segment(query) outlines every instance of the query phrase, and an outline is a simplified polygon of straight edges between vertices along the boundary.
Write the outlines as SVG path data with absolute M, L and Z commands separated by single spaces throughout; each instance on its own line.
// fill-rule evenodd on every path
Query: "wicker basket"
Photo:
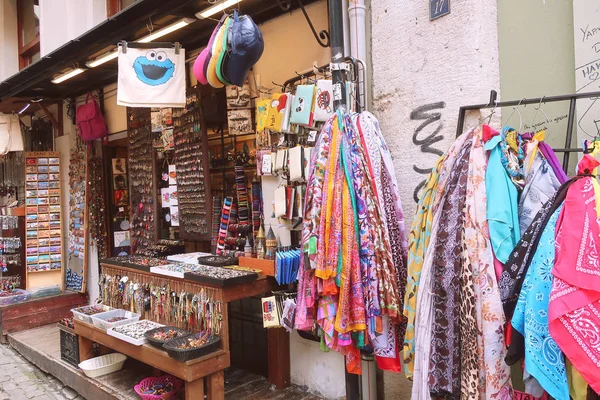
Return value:
M 163 326 L 165 327 L 156 328 L 145 332 L 145 336 L 150 344 L 161 349 L 163 348 L 163 344 L 171 340 L 177 339 L 191 335 L 192 333 L 177 327 L 171 326 Z M 158 340 L 152 337 L 152 335 L 158 332 L 166 332 L 170 330 L 177 331 L 179 335 L 175 338 L 169 339 L 164 341 L 162 340 Z
M 174 398 L 177 394 L 183 383 L 183 381 L 173 376 L 169 375 L 158 377 L 149 377 L 142 380 L 139 384 L 134 386 L 135 392 L 144 400 L 166 400 Z M 144 394 L 145 391 L 155 385 L 166 385 L 170 382 L 173 386 L 173 390 L 159 395 L 148 394 Z
M 169 356 L 174 359 L 181 362 L 186 362 L 190 360 L 202 357 L 215 351 L 218 349 L 220 341 L 220 337 L 216 336 L 211 337 L 206 344 L 198 348 L 186 349 L 180 349 L 177 347 L 183 344 L 189 339 L 200 334 L 194 334 L 188 336 L 171 340 L 165 343 L 163 347 L 168 353 Z

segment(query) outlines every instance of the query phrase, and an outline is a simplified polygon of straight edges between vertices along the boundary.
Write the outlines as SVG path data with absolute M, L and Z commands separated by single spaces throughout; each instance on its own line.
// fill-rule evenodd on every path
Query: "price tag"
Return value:
M 446 15 L 450 13 L 450 0 L 429 0 L 430 20 L 436 19 Z
M 118 211 L 120 212 L 124 212 L 125 211 L 123 207 L 119 207 Z
M 317 134 L 317 132 L 316 130 L 312 130 L 311 132 L 310 130 L 307 141 L 310 143 L 311 143 L 315 142 Z

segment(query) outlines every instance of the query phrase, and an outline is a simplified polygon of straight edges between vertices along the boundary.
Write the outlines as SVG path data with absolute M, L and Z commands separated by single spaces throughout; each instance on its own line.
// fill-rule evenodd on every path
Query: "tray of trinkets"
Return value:
M 106 330 L 117 326 L 124 325 L 135 322 L 139 321 L 140 317 L 140 314 L 133 313 L 129 311 L 121 309 L 115 309 L 109 311 L 97 314 L 91 316 L 92 322 L 96 327 Z
M 183 329 L 177 327 L 171 326 L 165 326 L 159 328 L 153 329 L 149 331 L 145 332 L 145 336 L 149 343 L 154 346 L 162 349 L 163 344 L 171 340 L 191 335 L 192 333 Z
M 156 258 L 140 256 L 136 255 L 132 255 L 128 256 L 122 256 L 112 257 L 99 260 L 101 264 L 106 264 L 130 268 L 139 270 L 147 272 L 151 272 L 150 271 L 152 267 L 161 266 L 171 264 L 171 262 L 166 260 Z
M 201 257 L 198 258 L 198 263 L 202 265 L 221 267 L 229 265 L 238 265 L 238 258 L 234 257 L 229 257 L 214 255 L 209 256 Z
M 167 351 L 168 355 L 178 361 L 185 362 L 197 358 L 202 357 L 215 351 L 219 348 L 220 340 L 220 336 L 212 336 L 206 331 L 171 340 L 163 344 L 163 348 Z
M 88 323 L 92 323 L 91 315 L 94 315 L 112 310 L 113 308 L 109 306 L 101 304 L 92 305 L 71 309 L 74 318 L 83 322 Z
M 130 324 L 114 327 L 107 330 L 107 334 L 136 346 L 140 346 L 148 342 L 145 335 L 147 331 L 161 327 L 165 326 L 164 325 L 148 320 L 142 320 Z
M 258 278 L 258 274 L 250 271 L 244 271 L 204 265 L 199 265 L 184 274 L 185 279 L 192 280 L 202 283 L 219 287 L 223 287 L 236 285 L 244 283 L 253 282 Z

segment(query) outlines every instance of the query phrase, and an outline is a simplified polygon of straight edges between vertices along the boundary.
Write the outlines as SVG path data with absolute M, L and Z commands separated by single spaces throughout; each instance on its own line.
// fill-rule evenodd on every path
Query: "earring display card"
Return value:
M 208 168 L 207 139 L 205 130 L 203 114 L 200 108 L 199 94 L 194 92 L 187 95 L 187 108 L 174 110 L 173 115 L 175 151 L 175 160 L 177 183 L 177 199 L 169 198 L 169 206 L 179 205 L 176 213 L 177 219 L 173 221 L 173 213 L 171 213 L 171 225 L 180 224 L 180 237 L 193 240 L 206 240 L 210 238 L 211 224 L 211 203 L 207 201 L 207 197 L 210 193 L 210 179 L 206 176 Z
M 131 207 L 131 244 L 132 252 L 145 248 L 155 240 L 155 227 L 153 178 L 152 139 L 150 108 L 128 108 L 129 167 L 129 180 Z
M 27 165 L 32 172 L 35 166 L 38 173 L 26 173 L 26 180 L 31 183 L 26 194 L 26 221 L 30 221 L 26 227 L 26 255 L 27 288 L 48 285 L 62 285 L 62 272 L 47 278 L 35 278 L 31 276 L 41 272 L 62 271 L 63 265 L 62 254 L 61 213 L 60 178 L 60 154 L 56 152 L 26 152 L 25 156 Z M 51 167 L 53 174 L 44 173 L 43 171 L 49 171 Z M 55 189 L 50 192 L 49 187 Z M 36 187 L 32 187 L 35 181 Z

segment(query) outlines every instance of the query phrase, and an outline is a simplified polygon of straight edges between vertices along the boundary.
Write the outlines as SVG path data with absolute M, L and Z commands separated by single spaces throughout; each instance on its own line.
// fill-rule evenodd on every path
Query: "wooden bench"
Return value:
M 94 357 L 93 344 L 97 343 L 102 346 L 101 353 L 107 354 L 114 350 L 181 379 L 185 382 L 185 400 L 203 399 L 206 390 L 207 399 L 212 400 L 224 400 L 224 369 L 230 366 L 230 355 L 228 351 L 221 349 L 206 356 L 183 363 L 171 358 L 166 352 L 148 344 L 136 346 L 109 335 L 105 331 L 90 324 L 75 320 L 75 332 L 78 336 L 79 346 L 80 362 Z M 204 381 L 206 377 L 206 386 Z

